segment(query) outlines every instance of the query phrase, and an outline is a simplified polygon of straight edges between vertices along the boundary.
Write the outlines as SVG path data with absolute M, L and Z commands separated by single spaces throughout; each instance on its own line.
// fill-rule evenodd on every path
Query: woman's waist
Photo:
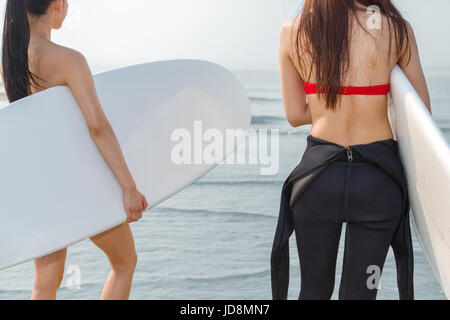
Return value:
M 359 144 L 366 144 L 380 140 L 393 139 L 393 133 L 386 108 L 381 108 L 377 110 L 367 111 L 366 106 L 359 106 L 362 110 L 357 110 L 357 108 L 351 108 L 347 111 L 343 110 L 339 110 L 331 113 L 327 112 L 317 114 L 311 113 L 312 121 L 311 134 L 316 137 L 331 141 L 344 146 Z
M 360 125 L 356 126 L 349 125 L 344 127 L 338 125 L 330 126 L 313 125 L 310 132 L 312 136 L 326 141 L 334 143 L 343 147 L 358 145 L 370 144 L 375 142 L 389 140 L 394 140 L 393 132 L 389 122 L 386 124 L 372 125 L 364 128 Z

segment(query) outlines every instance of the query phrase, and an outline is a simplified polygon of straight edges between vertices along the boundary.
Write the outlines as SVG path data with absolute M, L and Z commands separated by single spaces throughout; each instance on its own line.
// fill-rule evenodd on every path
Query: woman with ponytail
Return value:
M 148 205 L 146 199 L 138 190 L 129 170 L 116 137 L 103 111 L 96 93 L 92 74 L 84 57 L 79 52 L 56 44 L 51 41 L 52 29 L 60 29 L 68 11 L 68 0 L 7 0 L 3 38 L 2 59 L 2 75 L 8 99 L 12 102 L 54 86 L 64 85 L 70 88 L 82 111 L 89 131 L 98 148 L 122 187 L 124 208 L 128 217 L 128 222 L 91 239 L 107 256 L 111 265 L 111 271 L 104 288 L 102 299 L 128 299 L 137 259 L 132 233 L 128 223 L 139 220 Z M 63 277 L 66 255 L 66 249 L 35 260 L 35 282 L 32 299 L 54 299 Z
M 283 188 L 279 220 L 272 252 L 272 290 L 274 299 L 287 299 L 289 279 L 289 238 L 295 230 L 301 273 L 301 286 L 300 299 L 331 299 L 334 290 L 336 265 L 342 226 L 346 224 L 343 266 L 338 299 L 375 299 L 388 249 L 393 248 L 397 264 L 399 295 L 401 299 L 413 299 L 413 258 L 409 216 L 409 201 L 406 186 L 406 179 L 399 156 L 397 143 L 394 139 L 387 113 L 390 75 L 395 65 L 399 65 L 408 77 L 431 112 L 430 100 L 413 31 L 390 0 L 305 0 L 301 16 L 286 23 L 282 28 L 280 47 L 280 64 L 284 107 L 289 123 L 295 127 L 312 124 L 311 132 L 307 139 L 307 148 L 299 165 L 288 178 Z

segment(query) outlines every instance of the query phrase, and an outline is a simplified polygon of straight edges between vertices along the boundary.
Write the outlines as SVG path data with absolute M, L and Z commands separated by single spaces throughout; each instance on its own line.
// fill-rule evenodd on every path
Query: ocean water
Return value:
M 131 299 L 271 299 L 269 258 L 278 214 L 281 187 L 285 179 L 298 163 L 306 146 L 306 138 L 309 133 L 309 127 L 291 129 L 284 118 L 278 72 L 235 72 L 247 89 L 252 102 L 252 127 L 256 129 L 280 129 L 280 170 L 275 176 L 261 176 L 259 167 L 252 165 L 221 165 L 203 178 L 159 206 L 147 212 L 141 222 L 132 225 L 139 259 L 131 295 Z M 58 299 L 99 299 L 109 269 L 108 260 L 88 239 L 69 248 L 63 285 L 58 294 Z M 450 70 L 430 70 L 426 70 L 433 103 L 434 118 L 450 140 Z M 29 299 L 33 283 L 34 272 L 33 263 L 29 262 L 0 272 L 0 299 Z M 446 299 L 431 270 L 415 238 L 415 289 L 417 299 Z M 393 256 L 391 251 L 384 270 L 378 299 L 397 299 L 396 272 Z M 291 278 L 289 299 L 298 298 L 300 282 L 298 257 L 293 236 L 291 242 Z M 72 276 L 69 272 L 73 265 L 81 270 L 81 285 L 78 289 L 69 286 Z M 336 287 L 339 283 L 342 264 L 343 243 L 341 243 L 338 262 Z

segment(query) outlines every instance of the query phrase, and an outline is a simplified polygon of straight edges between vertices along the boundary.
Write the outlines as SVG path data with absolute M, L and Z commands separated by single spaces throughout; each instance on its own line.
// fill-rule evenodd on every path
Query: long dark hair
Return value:
M 315 67 L 315 77 L 319 90 L 325 98 L 326 108 L 335 109 L 341 97 L 340 93 L 345 76 L 348 69 L 350 56 L 350 23 L 349 18 L 360 10 L 358 4 L 366 7 L 377 6 L 381 14 L 387 17 L 390 34 L 390 40 L 389 55 L 392 51 L 392 44 L 395 43 L 397 52 L 399 57 L 405 57 L 408 61 L 411 54 L 407 26 L 406 22 L 399 11 L 390 0 L 306 0 L 300 17 L 297 37 L 295 47 L 301 68 L 304 69 L 305 65 L 302 55 L 305 51 L 311 60 L 311 66 L 308 77 L 310 80 Z M 362 28 L 367 31 L 358 19 L 357 19 Z M 392 27 L 394 31 L 392 36 Z
M 37 76 L 32 73 L 29 68 L 28 55 L 28 50 L 30 38 L 30 27 L 27 13 L 36 16 L 40 16 L 46 13 L 49 7 L 54 0 L 7 0 L 3 36 L 2 61 L 4 84 L 9 101 L 12 102 L 23 98 L 31 94 L 31 85 L 36 83 Z

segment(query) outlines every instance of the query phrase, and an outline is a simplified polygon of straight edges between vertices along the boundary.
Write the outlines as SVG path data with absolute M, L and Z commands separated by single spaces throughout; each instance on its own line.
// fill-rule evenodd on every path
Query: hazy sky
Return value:
M 86 55 L 91 64 L 116 65 L 131 64 L 155 60 L 178 58 L 191 58 L 211 60 L 233 69 L 276 69 L 279 31 L 283 21 L 295 16 L 302 2 L 299 0 L 116 0 L 69 0 L 72 9 L 63 29 L 54 33 L 54 41 L 77 49 Z M 450 20 L 448 16 L 450 9 L 450 0 L 394 0 L 415 29 L 421 51 L 423 63 L 428 67 L 450 66 Z M 0 0 L 3 6 L 6 0 Z

